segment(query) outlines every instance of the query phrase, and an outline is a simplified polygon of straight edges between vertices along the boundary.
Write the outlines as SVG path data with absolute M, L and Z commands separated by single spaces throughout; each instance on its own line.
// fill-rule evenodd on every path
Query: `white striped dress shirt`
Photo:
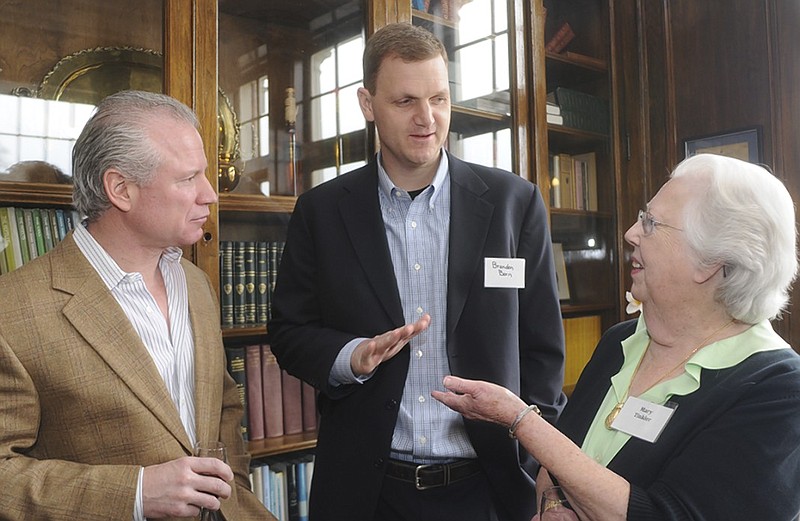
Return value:
M 126 273 L 119 266 L 82 225 L 75 228 L 74 237 L 76 244 L 99 275 L 121 307 L 153 359 L 179 415 L 191 443 L 195 444 L 194 363 L 194 342 L 188 310 L 188 294 L 185 274 L 180 264 L 182 250 L 176 247 L 165 249 L 159 261 L 159 266 L 166 288 L 168 301 L 169 325 L 161 312 L 155 299 L 146 287 L 142 276 L 139 272 Z M 141 498 L 142 472 L 140 472 L 136 508 L 134 519 L 143 519 Z

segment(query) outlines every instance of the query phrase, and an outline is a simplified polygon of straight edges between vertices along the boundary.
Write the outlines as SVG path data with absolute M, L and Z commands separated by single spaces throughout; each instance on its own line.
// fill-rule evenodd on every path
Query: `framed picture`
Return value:
M 685 158 L 701 153 L 711 153 L 735 158 L 754 163 L 761 163 L 760 136 L 760 128 L 756 127 L 722 134 L 690 139 L 685 140 Z
M 570 293 L 566 270 L 566 266 L 562 244 L 560 243 L 553 243 L 552 248 L 554 256 L 555 269 L 556 273 L 559 299 L 561 301 L 570 299 Z

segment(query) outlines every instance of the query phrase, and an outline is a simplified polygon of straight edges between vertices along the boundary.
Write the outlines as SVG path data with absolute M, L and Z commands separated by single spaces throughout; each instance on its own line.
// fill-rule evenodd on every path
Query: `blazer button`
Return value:
M 388 410 L 392 410 L 396 408 L 398 404 L 397 400 L 391 399 L 392 400 L 388 400 L 385 404 L 385 408 Z
M 379 468 L 383 466 L 384 462 L 384 459 L 382 458 L 377 458 L 373 463 L 373 464 L 375 468 Z

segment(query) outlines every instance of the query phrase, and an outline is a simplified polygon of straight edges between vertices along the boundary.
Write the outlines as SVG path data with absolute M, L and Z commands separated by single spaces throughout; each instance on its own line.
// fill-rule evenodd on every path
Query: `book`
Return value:
M 245 298 L 245 324 L 256 324 L 256 247 L 255 242 L 251 241 L 244 242 L 245 248 L 244 252 Z
M 2 251 L 6 260 L 6 267 L 7 271 L 12 271 L 17 268 L 14 254 L 12 242 L 10 222 L 8 218 L 8 209 L 3 206 L 0 210 L 0 236 L 0 248 Z
M 264 495 L 264 465 L 256 464 L 251 467 L 250 477 L 251 483 L 251 489 L 259 501 L 263 504 L 265 500 Z
M 244 325 L 246 322 L 246 293 L 245 286 L 246 282 L 245 269 L 245 259 L 246 241 L 239 241 L 234 242 L 233 257 L 233 301 L 234 325 Z
M 27 208 L 23 210 L 24 222 L 29 250 L 29 256 L 32 261 L 39 256 L 36 244 L 35 233 L 32 209 Z
M 609 105 L 607 100 L 587 93 L 558 86 L 555 90 L 555 97 L 564 119 L 564 125 L 569 127 L 605 135 L 609 133 Z
M 574 180 L 573 162 L 570 155 L 562 153 L 557 155 L 558 159 L 558 171 L 560 191 L 560 198 L 561 208 L 568 209 L 576 209 L 576 196 Z
M 17 268 L 22 266 L 25 262 L 25 259 L 22 254 L 22 243 L 18 231 L 18 227 L 16 213 L 16 209 L 8 206 L 7 211 L 10 228 L 10 235 L 14 258 Z
M 572 157 L 573 161 L 577 168 L 581 173 L 583 190 L 581 196 L 584 202 L 583 209 L 591 211 L 598 211 L 598 205 L 597 179 L 596 164 L 596 154 L 592 152 L 581 154 L 574 154 Z
M 559 115 L 561 114 L 559 105 L 553 102 L 547 100 L 546 105 L 546 114 L 551 115 Z
M 555 53 L 559 53 L 575 38 L 575 34 L 572 28 L 568 22 L 564 22 L 546 44 L 545 47 L 545 52 Z
M 262 353 L 262 387 L 264 410 L 265 438 L 271 438 L 283 436 L 284 432 L 283 413 L 282 378 L 281 370 L 275 357 L 268 344 L 261 345 Z
M 7 244 L 2 236 L 0 231 L 0 275 L 7 273 L 10 271 L 8 267 L 7 260 L 4 249 Z
M 282 376 L 282 393 L 283 413 L 284 435 L 301 433 L 303 431 L 302 416 L 302 389 L 301 380 L 294 376 L 289 374 L 286 370 L 281 370 Z
M 308 521 L 308 507 L 309 509 L 308 500 L 309 482 L 307 476 L 307 461 L 303 460 L 299 460 L 296 466 L 297 495 L 298 509 L 298 521 Z
M 220 251 L 220 295 L 221 325 L 224 327 L 229 327 L 234 325 L 233 279 L 233 243 L 230 241 L 220 241 L 219 249 Z
M 41 208 L 43 209 L 39 209 L 40 214 L 42 223 L 44 241 L 45 253 L 50 251 L 54 245 L 53 234 L 53 230 L 52 225 L 50 219 L 50 214 L 49 209 Z
M 59 241 L 63 240 L 66 236 L 68 231 L 65 216 L 64 210 L 59 208 L 55 210 L 56 222 L 56 226 L 58 231 Z
M 563 125 L 564 121 L 563 116 L 559 115 L 551 114 L 548 113 L 546 116 L 546 121 L 548 124 L 559 125 Z
M 268 290 L 269 282 L 269 259 L 268 246 L 266 241 L 258 241 L 256 244 L 256 323 L 267 324 L 269 316 L 269 294 Z
M 17 233 L 20 244 L 20 250 L 24 266 L 30 259 L 30 252 L 26 230 L 24 212 L 22 208 L 15 208 L 15 213 L 17 228 Z
M 242 435 L 245 440 L 249 440 L 248 433 L 248 417 L 247 394 L 246 363 L 246 354 L 244 346 L 237 346 L 235 347 L 225 347 L 226 355 L 227 370 L 235 382 L 243 408 L 243 414 L 241 428 Z
M 317 420 L 316 389 L 310 384 L 304 381 L 301 381 L 302 413 L 302 421 L 303 431 L 310 432 L 317 430 Z
M 288 462 L 286 468 L 286 494 L 288 518 L 291 521 L 299 521 L 298 487 L 297 478 L 297 462 Z
M 574 318 L 566 318 L 562 319 L 565 335 L 566 355 L 565 376 L 564 380 L 565 386 L 574 386 L 587 362 L 591 357 L 602 333 L 602 323 L 600 315 L 590 315 Z
M 262 387 L 262 368 L 261 345 L 245 345 L 246 361 L 245 359 L 247 394 L 248 420 L 248 434 L 249 440 L 257 440 L 264 439 L 265 435 L 264 422 L 264 407 Z
M 553 208 L 561 208 L 561 196 L 559 155 L 555 154 L 549 154 L 548 158 L 549 160 L 550 194 L 550 206 Z
M 40 208 L 33 208 L 31 211 L 33 221 L 35 242 L 36 248 L 37 256 L 42 256 L 47 252 L 45 244 L 44 232 Z

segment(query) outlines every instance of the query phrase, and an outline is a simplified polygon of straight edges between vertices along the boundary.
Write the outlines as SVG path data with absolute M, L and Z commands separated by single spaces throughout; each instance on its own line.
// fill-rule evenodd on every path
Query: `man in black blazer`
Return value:
M 377 128 L 382 150 L 370 164 L 317 187 L 299 196 L 290 224 L 273 301 L 273 318 L 269 325 L 270 343 L 282 367 L 319 389 L 320 424 L 310 503 L 310 520 L 530 520 L 536 510 L 533 478 L 537 466 L 502 427 L 465 421 L 429 396 L 447 374 L 492 381 L 505 386 L 539 408 L 547 419 L 554 422 L 563 407 L 564 341 L 546 212 L 538 187 L 512 173 L 464 162 L 442 150 L 449 131 L 450 103 L 446 50 L 428 31 L 405 24 L 392 24 L 377 31 L 367 42 L 364 58 L 364 86 L 358 93 L 362 112 Z

